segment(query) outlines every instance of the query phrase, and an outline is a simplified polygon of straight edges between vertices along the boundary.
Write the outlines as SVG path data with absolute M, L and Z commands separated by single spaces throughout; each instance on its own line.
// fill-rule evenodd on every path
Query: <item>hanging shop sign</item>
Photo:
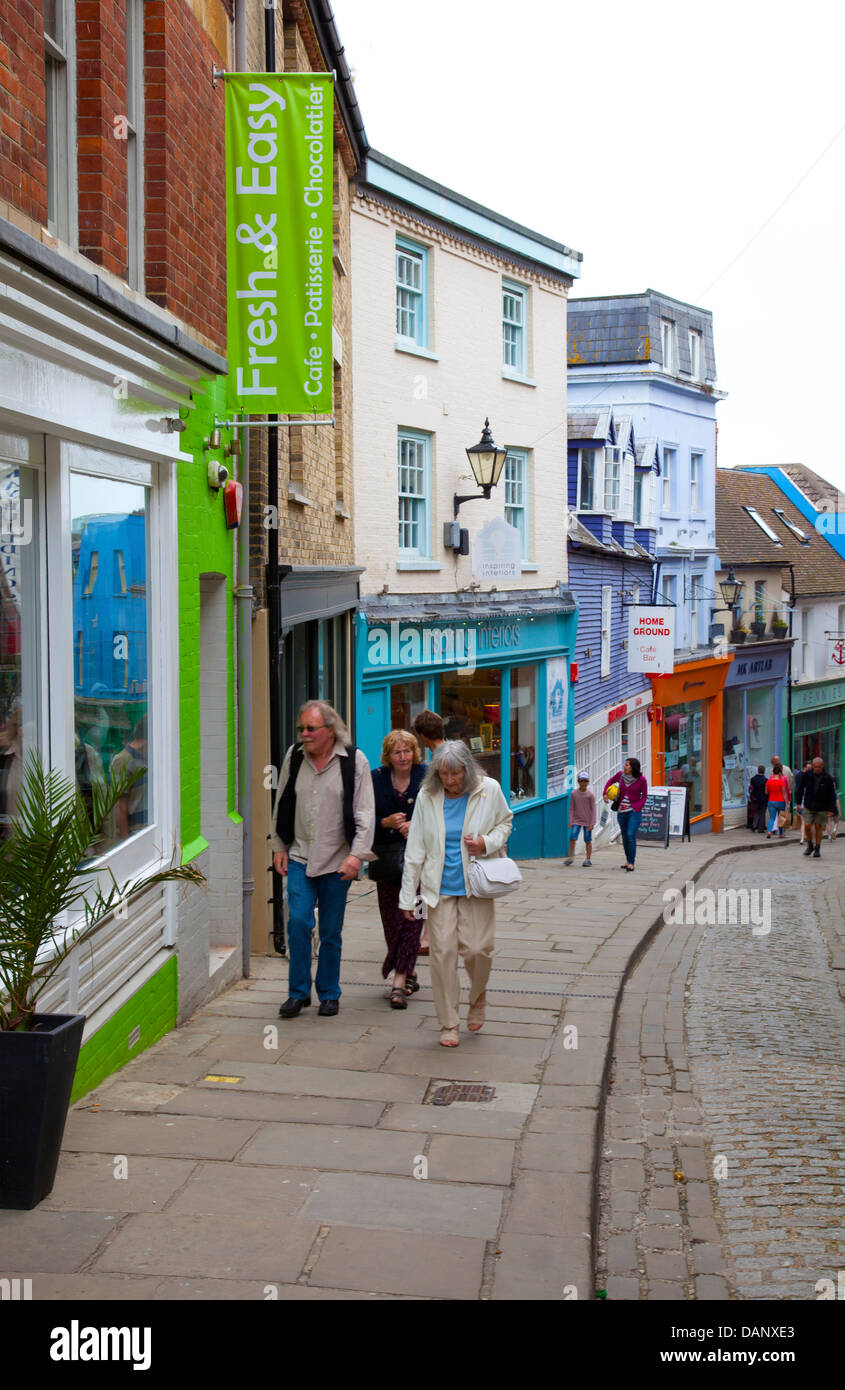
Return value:
M 675 609 L 671 607 L 656 607 L 632 605 L 628 609 L 628 671 L 655 674 L 671 673 L 674 668 L 674 635 Z
M 518 580 L 521 576 L 522 554 L 522 541 L 518 529 L 508 524 L 501 518 L 496 518 L 484 524 L 474 539 L 472 551 L 472 568 L 475 579 L 481 582 Z
M 227 348 L 232 390 L 238 408 L 257 415 L 330 413 L 332 408 L 333 84 L 332 74 L 270 73 L 226 75 L 226 164 L 228 319 Z

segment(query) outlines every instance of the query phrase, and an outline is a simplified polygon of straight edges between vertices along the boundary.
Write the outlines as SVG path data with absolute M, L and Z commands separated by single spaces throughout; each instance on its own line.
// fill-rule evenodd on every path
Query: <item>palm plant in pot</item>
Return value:
M 0 1132 L 0 1208 L 31 1209 L 52 1190 L 85 1019 L 83 1015 L 39 1014 L 38 1000 L 71 951 L 89 939 L 109 916 L 147 888 L 167 881 L 206 882 L 198 868 L 173 864 L 153 874 L 120 885 L 111 873 L 107 884 L 89 857 L 105 820 L 145 772 L 144 768 L 115 777 L 111 784 L 94 782 L 84 798 L 72 781 L 45 767 L 35 751 L 28 758 L 9 833 L 0 844 L 0 1086 L 7 1109 L 6 1123 Z

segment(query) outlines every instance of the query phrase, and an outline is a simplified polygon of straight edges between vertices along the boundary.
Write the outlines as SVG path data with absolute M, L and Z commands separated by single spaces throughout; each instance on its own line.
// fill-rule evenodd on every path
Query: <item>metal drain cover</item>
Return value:
M 450 1083 L 437 1086 L 430 1099 L 429 1103 L 439 1106 L 444 1106 L 456 1102 L 489 1102 L 495 1097 L 495 1088 L 491 1086 L 471 1083 Z

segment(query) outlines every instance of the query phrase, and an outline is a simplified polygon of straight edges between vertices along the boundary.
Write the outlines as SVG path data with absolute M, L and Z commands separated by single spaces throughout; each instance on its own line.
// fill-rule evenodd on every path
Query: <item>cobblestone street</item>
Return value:
M 842 1000 L 831 964 L 842 964 L 843 843 L 824 847 L 822 862 L 808 866 L 794 842 L 777 848 L 775 860 L 738 853 L 712 863 L 694 889 L 771 889 L 771 926 L 733 923 L 666 925 L 626 985 L 617 1029 L 601 1170 L 602 1213 L 597 1280 L 611 1299 L 815 1299 L 818 1279 L 834 1278 L 843 1261 L 842 1115 L 845 1108 L 845 1037 Z

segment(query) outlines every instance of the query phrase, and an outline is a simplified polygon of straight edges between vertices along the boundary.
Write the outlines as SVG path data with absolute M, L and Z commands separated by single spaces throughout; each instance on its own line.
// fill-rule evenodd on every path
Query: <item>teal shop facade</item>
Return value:
M 373 766 L 379 765 L 383 738 L 392 728 L 410 728 L 417 713 L 428 707 L 443 715 L 447 737 L 464 739 L 487 774 L 499 781 L 515 815 L 508 851 L 517 858 L 557 857 L 566 853 L 569 796 L 575 771 L 570 760 L 575 731 L 570 686 L 570 666 L 575 650 L 577 606 L 571 591 L 562 585 L 555 589 L 482 596 L 467 602 L 462 594 L 374 596 L 364 599 L 356 621 L 356 740 Z

